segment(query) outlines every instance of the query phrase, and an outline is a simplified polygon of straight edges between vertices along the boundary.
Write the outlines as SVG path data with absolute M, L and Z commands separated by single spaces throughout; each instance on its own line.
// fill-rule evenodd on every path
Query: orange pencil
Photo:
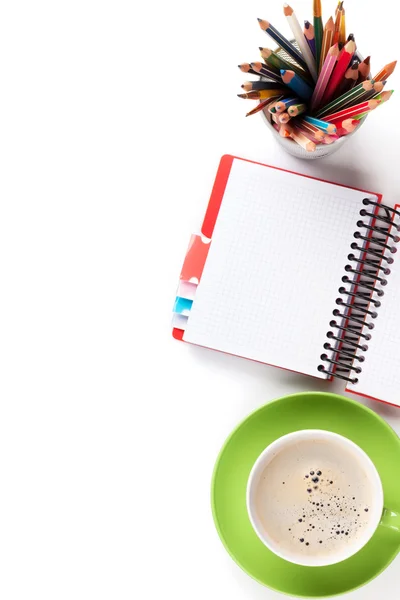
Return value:
M 394 72 L 397 62 L 398 61 L 393 61 L 393 62 L 386 65 L 379 72 L 373 79 L 376 81 L 380 81 L 388 79 L 389 76 Z
M 343 2 L 341 2 L 337 10 L 336 15 L 334 32 L 333 37 L 333 44 L 340 42 L 340 34 L 341 22 L 343 14 Z
M 326 23 L 323 36 L 321 50 L 320 60 L 319 67 L 319 71 L 321 70 L 325 61 L 327 54 L 329 50 L 333 44 L 333 37 L 335 25 L 332 17 L 330 17 Z

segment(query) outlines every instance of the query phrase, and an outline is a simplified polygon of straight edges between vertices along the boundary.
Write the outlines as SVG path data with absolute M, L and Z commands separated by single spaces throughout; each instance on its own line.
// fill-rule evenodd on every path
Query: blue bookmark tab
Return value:
M 189 313 L 193 303 L 193 301 L 186 298 L 178 297 L 176 297 L 174 305 L 173 312 L 179 314 L 187 314 Z

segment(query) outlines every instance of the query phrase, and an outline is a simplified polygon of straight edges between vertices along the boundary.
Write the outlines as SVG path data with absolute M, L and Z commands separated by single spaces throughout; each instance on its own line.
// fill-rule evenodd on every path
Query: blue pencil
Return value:
M 318 119 L 314 117 L 306 116 L 304 116 L 304 120 L 309 123 L 320 129 L 328 134 L 335 134 L 337 129 L 335 125 L 331 123 Z
M 313 89 L 306 83 L 295 73 L 289 70 L 281 70 L 281 76 L 284 83 L 295 92 L 295 94 L 304 99 L 309 100 L 313 93 Z

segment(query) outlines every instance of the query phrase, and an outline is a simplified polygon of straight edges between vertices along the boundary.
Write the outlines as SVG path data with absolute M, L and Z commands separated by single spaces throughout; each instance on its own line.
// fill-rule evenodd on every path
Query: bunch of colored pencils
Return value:
M 242 72 L 258 76 L 258 80 L 245 82 L 242 86 L 243 92 L 238 97 L 260 101 L 258 105 L 248 112 L 246 117 L 262 111 L 281 136 L 289 138 L 308 151 L 315 151 L 317 144 L 331 144 L 358 128 L 362 119 L 390 98 L 394 90 L 384 91 L 387 80 L 394 70 L 397 60 L 386 65 L 372 78 L 370 74 L 370 56 L 363 60 L 359 58 L 354 34 L 347 35 L 344 2 L 339 0 L 334 17 L 330 17 L 323 26 L 321 0 L 313 0 L 313 23 L 305 20 L 303 29 L 294 11 L 288 4 L 284 4 L 284 13 L 295 41 L 287 40 L 269 21 L 258 19 L 260 27 L 278 46 L 277 52 L 260 46 L 262 61 L 240 64 L 239 68 Z

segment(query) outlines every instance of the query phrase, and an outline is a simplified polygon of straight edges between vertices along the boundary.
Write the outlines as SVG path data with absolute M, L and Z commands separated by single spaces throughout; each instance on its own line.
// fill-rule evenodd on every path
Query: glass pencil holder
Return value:
M 314 160 L 320 158 L 330 156 L 336 152 L 347 142 L 350 137 L 356 133 L 365 121 L 367 116 L 363 117 L 360 121 L 360 125 L 352 132 L 336 140 L 331 144 L 318 144 L 314 152 L 308 152 L 290 138 L 283 138 L 273 126 L 268 116 L 268 109 L 262 109 L 261 115 L 265 123 L 278 144 L 288 153 L 297 158 L 308 160 Z M 278 47 L 274 51 L 288 62 L 293 63 L 292 57 L 285 52 L 282 48 Z M 355 57 L 361 62 L 363 59 L 359 52 L 356 52 Z M 298 49 L 297 41 L 291 39 L 291 43 Z M 260 77 L 261 80 L 265 78 Z

